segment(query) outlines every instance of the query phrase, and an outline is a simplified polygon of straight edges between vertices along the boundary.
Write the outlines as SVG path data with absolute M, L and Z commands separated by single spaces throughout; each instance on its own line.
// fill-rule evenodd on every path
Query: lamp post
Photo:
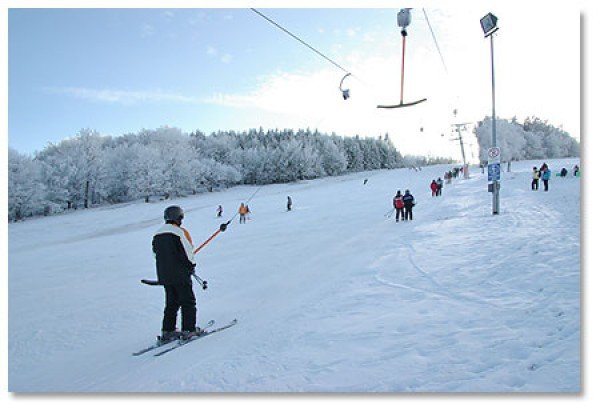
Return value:
M 497 17 L 490 12 L 480 20 L 481 27 L 484 33 L 484 38 L 490 37 L 491 63 L 492 87 L 492 146 L 487 153 L 495 155 L 489 159 L 488 168 L 488 181 L 491 181 L 491 191 L 493 195 L 492 204 L 492 212 L 494 215 L 499 214 L 499 192 L 500 186 L 499 182 L 500 178 L 500 151 L 497 146 L 496 129 L 495 100 L 495 86 L 494 63 L 493 34 L 499 29 L 497 26 Z

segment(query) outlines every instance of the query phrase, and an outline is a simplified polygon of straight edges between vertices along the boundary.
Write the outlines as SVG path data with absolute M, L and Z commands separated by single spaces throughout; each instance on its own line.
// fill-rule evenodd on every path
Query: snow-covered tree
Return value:
M 500 148 L 502 161 L 529 159 L 556 158 L 579 156 L 579 143 L 566 132 L 546 122 L 536 118 L 529 118 L 522 124 L 518 123 L 515 117 L 509 121 L 505 119 L 496 119 L 496 130 L 497 144 Z M 487 161 L 487 149 L 491 147 L 492 133 L 492 120 L 489 116 L 482 120 L 474 130 L 479 144 L 479 153 L 480 161 Z
M 8 220 L 19 220 L 25 217 L 40 214 L 44 211 L 44 186 L 41 181 L 40 166 L 31 157 L 21 154 L 9 147 L 8 156 Z
M 127 133 L 116 138 L 100 136 L 95 130 L 83 129 L 74 137 L 49 145 L 32 159 L 21 158 L 16 151 L 11 154 L 15 164 L 22 164 L 13 174 L 11 209 L 12 216 L 42 213 L 40 205 L 48 211 L 106 203 L 116 203 L 144 198 L 148 202 L 151 196 L 172 197 L 212 190 L 237 184 L 263 184 L 289 182 L 357 171 L 402 166 L 403 160 L 387 136 L 383 138 L 340 137 L 334 134 L 324 134 L 317 131 L 284 129 L 265 130 L 261 128 L 240 132 L 234 131 L 217 131 L 207 135 L 199 131 L 188 134 L 174 127 L 161 127 L 156 129 L 143 129 L 136 133 Z M 40 199 L 24 196 L 16 177 L 25 170 L 37 177 L 30 182 L 39 182 Z

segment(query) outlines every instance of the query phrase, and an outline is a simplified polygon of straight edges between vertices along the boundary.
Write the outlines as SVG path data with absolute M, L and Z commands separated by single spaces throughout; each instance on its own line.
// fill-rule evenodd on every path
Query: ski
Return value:
M 160 336 L 157 336 L 157 338 L 156 342 L 152 345 L 142 349 L 131 354 L 134 356 L 138 356 L 153 350 L 177 341 L 179 340 L 175 339 L 164 342 L 160 340 Z M 208 328 L 214 325 L 215 321 L 213 320 L 209 320 L 203 328 Z
M 173 350 L 204 337 L 212 334 L 229 328 L 237 324 L 237 319 L 234 319 L 227 324 L 210 330 L 206 330 L 201 335 L 195 336 L 187 340 L 179 340 L 176 344 L 153 355 L 156 356 L 161 356 Z

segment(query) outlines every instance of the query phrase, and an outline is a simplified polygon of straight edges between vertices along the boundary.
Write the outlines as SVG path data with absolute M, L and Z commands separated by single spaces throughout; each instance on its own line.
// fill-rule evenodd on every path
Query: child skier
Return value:
M 539 189 L 539 185 L 540 173 L 537 168 L 537 167 L 534 166 L 533 169 L 532 181 L 531 186 L 531 190 L 537 190 Z

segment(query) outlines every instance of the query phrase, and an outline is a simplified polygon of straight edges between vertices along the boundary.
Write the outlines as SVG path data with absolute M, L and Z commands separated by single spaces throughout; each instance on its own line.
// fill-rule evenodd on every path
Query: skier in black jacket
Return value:
M 415 200 L 413 196 L 407 188 L 403 197 L 404 205 L 404 210 L 405 220 L 411 220 L 413 219 L 413 215 L 412 210 L 415 204 Z
M 155 256 L 158 281 L 165 288 L 165 305 L 162 329 L 161 340 L 166 341 L 173 340 L 178 338 L 187 339 L 202 332 L 196 325 L 196 301 L 192 285 L 191 277 L 195 272 L 194 250 L 192 240 L 188 231 L 181 226 L 184 215 L 183 210 L 178 206 L 170 206 L 164 210 L 165 223 L 153 237 L 152 246 Z M 176 319 L 180 307 L 182 314 L 181 332 L 176 332 Z

